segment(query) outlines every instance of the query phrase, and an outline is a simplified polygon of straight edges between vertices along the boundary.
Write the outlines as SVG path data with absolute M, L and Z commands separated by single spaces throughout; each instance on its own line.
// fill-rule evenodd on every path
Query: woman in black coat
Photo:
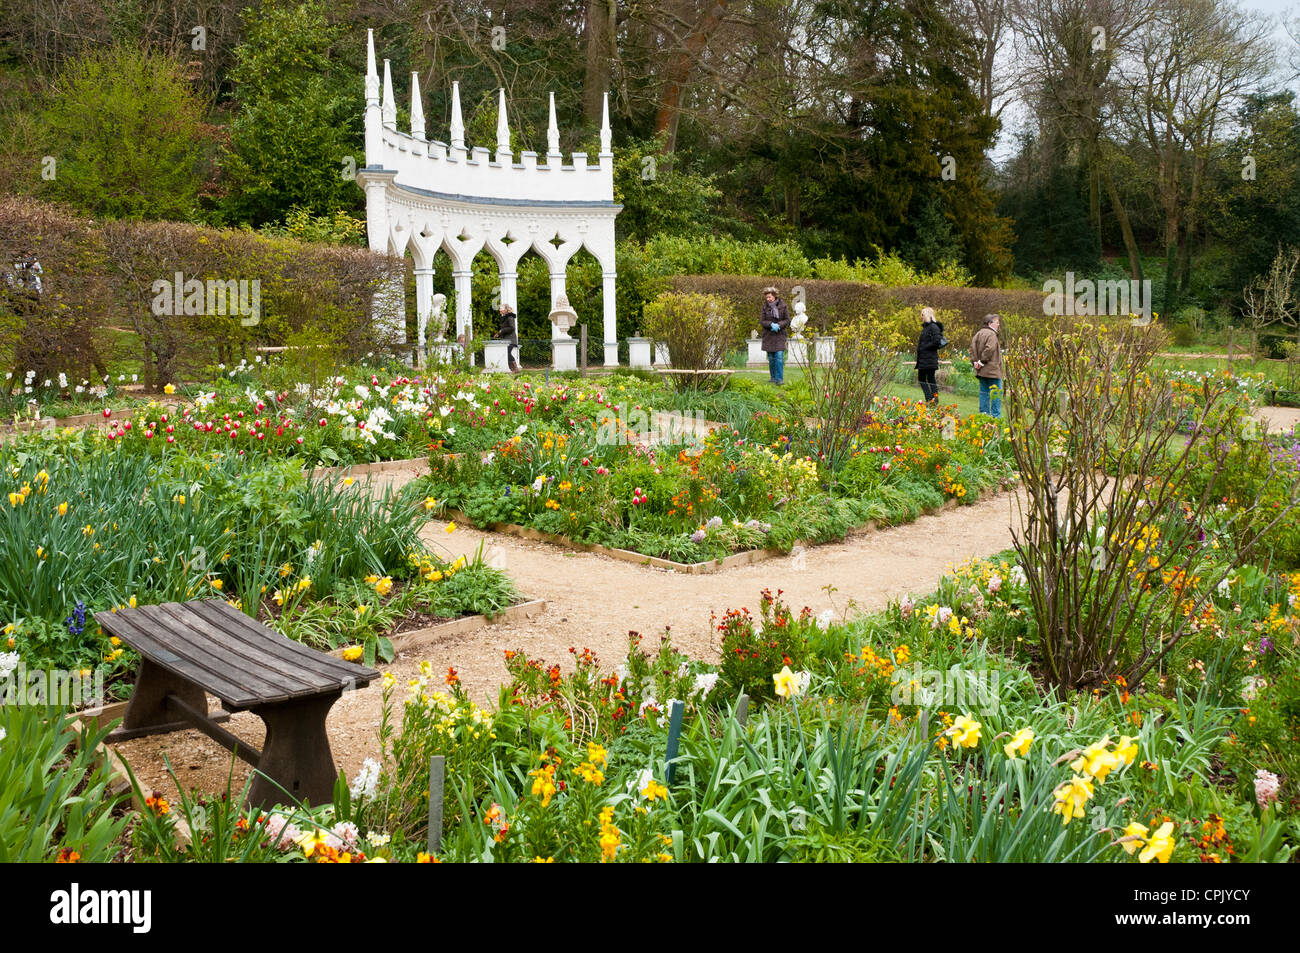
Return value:
M 933 308 L 922 308 L 922 329 L 918 340 L 916 354 L 916 366 L 924 400 L 937 402 L 937 392 L 936 373 L 939 366 L 938 352 L 940 348 L 940 342 L 944 341 L 944 333 L 943 324 L 937 320 Z

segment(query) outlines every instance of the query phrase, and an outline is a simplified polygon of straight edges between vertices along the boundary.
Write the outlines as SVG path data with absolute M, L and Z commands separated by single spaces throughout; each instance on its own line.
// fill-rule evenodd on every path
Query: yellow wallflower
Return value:
M 355 662 L 363 657 L 364 650 L 363 646 L 350 646 L 341 652 L 343 660 Z
M 445 532 L 449 534 L 454 533 L 456 527 L 454 520 L 445 527 Z
M 385 596 L 391 591 L 393 584 L 393 580 L 388 576 L 384 576 L 374 582 L 374 587 L 378 595 Z

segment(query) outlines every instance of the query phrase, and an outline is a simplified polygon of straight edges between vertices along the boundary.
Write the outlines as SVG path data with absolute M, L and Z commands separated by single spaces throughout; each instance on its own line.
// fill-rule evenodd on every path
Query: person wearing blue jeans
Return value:
M 979 413 L 1000 417 L 1003 367 L 1000 343 L 998 332 L 1000 328 L 1000 315 L 990 314 L 985 316 L 982 328 L 972 337 L 971 356 L 980 386 Z
M 770 378 L 770 382 L 778 386 L 783 385 L 784 354 L 787 347 L 787 333 L 790 323 L 790 318 L 788 308 L 775 287 L 767 287 L 764 292 L 764 302 L 761 315 L 762 349 L 768 355 Z

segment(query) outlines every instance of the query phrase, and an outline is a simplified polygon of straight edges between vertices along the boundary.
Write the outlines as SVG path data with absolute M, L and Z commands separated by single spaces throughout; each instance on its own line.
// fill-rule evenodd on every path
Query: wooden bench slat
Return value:
M 279 660 L 283 664 L 289 664 L 300 670 L 305 669 L 314 674 L 328 678 L 334 683 L 349 681 L 367 684 L 380 676 L 372 669 L 336 659 L 272 631 L 273 638 L 268 636 L 266 627 L 221 600 L 205 600 L 200 603 L 190 605 L 193 610 L 234 636 L 256 646 Z
M 175 603 L 168 603 L 153 607 L 152 615 L 158 617 L 169 632 L 185 639 L 195 653 L 205 652 L 229 667 L 232 674 L 238 672 L 241 683 L 268 701 L 285 699 L 336 687 L 337 681 L 318 676 L 310 679 L 304 678 L 302 672 L 284 671 L 285 663 L 249 640 L 234 637 L 196 612 L 196 608 Z M 262 640 L 268 641 L 263 633 Z
M 96 621 L 111 635 L 115 635 L 163 668 L 203 688 L 227 704 L 242 707 L 257 703 L 258 699 L 245 688 L 230 680 L 222 673 L 180 655 L 147 628 L 152 622 L 145 616 L 126 616 L 127 609 L 115 614 L 101 612 L 96 614 Z
M 266 677 L 240 653 L 211 640 L 210 636 L 188 621 L 183 622 L 173 617 L 160 606 L 145 606 L 143 616 L 160 631 L 155 638 L 177 654 L 204 669 L 212 672 L 238 687 L 243 695 L 249 695 L 258 701 L 280 701 L 289 699 L 292 686 Z

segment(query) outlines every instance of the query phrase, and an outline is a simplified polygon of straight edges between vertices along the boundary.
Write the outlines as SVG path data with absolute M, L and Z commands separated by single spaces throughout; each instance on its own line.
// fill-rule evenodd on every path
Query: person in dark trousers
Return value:
M 787 346 L 787 333 L 790 323 L 790 318 L 788 308 L 775 287 L 767 287 L 764 292 L 761 321 L 762 339 L 762 350 L 768 354 L 770 382 L 778 386 L 783 385 L 784 356 Z
M 496 337 L 500 340 L 506 340 L 511 343 L 507 350 L 509 366 L 512 373 L 517 373 L 520 369 L 517 357 L 519 342 L 517 330 L 517 318 L 511 306 L 507 303 L 503 303 L 500 307 L 500 322 Z
M 916 366 L 919 381 L 925 402 L 937 402 L 938 389 L 936 379 L 936 373 L 939 366 L 939 352 L 941 345 L 945 340 L 943 324 L 937 320 L 934 309 L 927 307 L 922 309 L 922 327 L 916 349 Z

